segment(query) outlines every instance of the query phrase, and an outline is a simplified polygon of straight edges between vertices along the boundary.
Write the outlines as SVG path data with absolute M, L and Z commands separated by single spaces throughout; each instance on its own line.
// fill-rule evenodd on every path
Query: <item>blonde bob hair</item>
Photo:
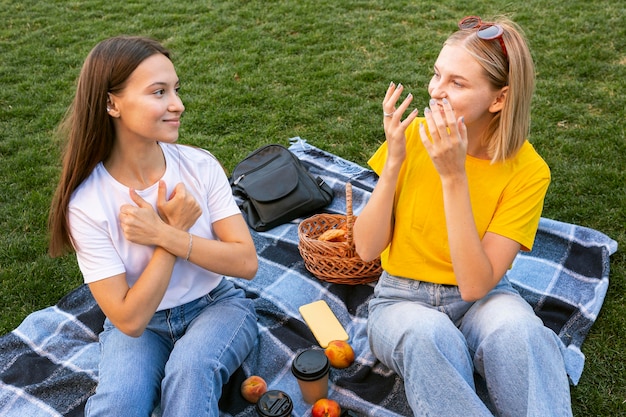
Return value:
M 494 116 L 483 137 L 483 143 L 487 148 L 492 162 L 503 161 L 515 155 L 529 135 L 531 102 L 535 84 L 535 73 L 533 60 L 523 31 L 518 25 L 505 17 L 499 17 L 488 23 L 502 26 L 503 31 L 502 36 L 506 51 L 501 45 L 498 39 L 484 40 L 478 37 L 477 29 L 462 29 L 454 33 L 446 40 L 445 44 L 461 46 L 479 62 L 495 90 L 509 87 L 503 109 Z

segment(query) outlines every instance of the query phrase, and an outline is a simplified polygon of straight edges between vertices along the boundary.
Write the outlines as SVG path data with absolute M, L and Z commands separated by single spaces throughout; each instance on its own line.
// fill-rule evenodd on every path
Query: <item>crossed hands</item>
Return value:
M 420 123 L 419 131 L 422 142 L 441 177 L 464 172 L 464 165 L 467 152 L 467 131 L 463 117 L 457 119 L 454 111 L 447 99 L 438 100 L 430 99 L 429 107 L 425 107 L 424 114 L 426 125 Z M 396 85 L 392 82 L 387 90 L 383 103 L 383 122 L 388 148 L 388 161 L 403 161 L 406 157 L 406 138 L 405 131 L 417 116 L 417 109 L 413 110 L 404 120 L 400 120 L 413 100 L 412 94 L 408 94 L 401 104 L 395 107 L 403 90 L 402 84 Z
M 129 190 L 131 198 L 136 205 L 128 204 L 121 205 L 119 217 L 120 225 L 126 239 L 134 243 L 146 245 L 159 245 L 159 232 L 163 231 L 163 226 L 168 225 L 178 229 L 187 231 L 195 223 L 202 213 L 202 210 L 192 194 L 188 193 L 183 183 L 178 183 L 169 197 L 166 199 L 166 183 L 160 180 L 158 189 L 157 206 L 157 211 L 133 189 Z

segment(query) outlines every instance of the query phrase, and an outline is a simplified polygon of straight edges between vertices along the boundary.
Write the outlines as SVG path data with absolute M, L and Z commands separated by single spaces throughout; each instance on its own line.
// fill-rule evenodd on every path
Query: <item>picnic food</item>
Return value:
M 341 340 L 332 340 L 325 349 L 325 353 L 329 360 L 332 367 L 340 369 L 347 368 L 353 363 L 355 359 L 355 355 L 353 350 L 351 346 L 348 342 Z
M 315 402 L 313 406 L 311 411 L 312 417 L 340 417 L 341 413 L 341 409 L 339 404 L 335 401 L 327 398 L 323 398 Z
M 340 228 L 336 228 L 338 229 L 330 229 L 321 234 L 318 238 L 318 240 L 323 241 L 336 242 L 345 241 L 346 239 L 345 235 L 346 231 Z
M 261 376 L 253 375 L 244 380 L 241 386 L 241 394 L 248 402 L 253 403 L 257 403 L 259 399 L 267 390 L 267 385 L 265 381 Z

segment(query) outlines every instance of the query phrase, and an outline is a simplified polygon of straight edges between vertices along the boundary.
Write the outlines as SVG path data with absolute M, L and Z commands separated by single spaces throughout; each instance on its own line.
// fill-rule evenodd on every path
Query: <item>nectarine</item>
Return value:
M 341 409 L 339 405 L 336 401 L 330 399 L 324 398 L 315 402 L 312 408 L 312 417 L 340 417 L 341 413 Z
M 355 359 L 355 355 L 353 350 L 351 346 L 348 342 L 339 340 L 334 340 L 329 343 L 325 350 L 325 353 L 329 360 L 331 365 L 335 368 L 341 369 L 349 366 L 353 363 Z
M 241 393 L 245 400 L 251 403 L 257 403 L 259 399 L 267 390 L 267 385 L 265 380 L 261 377 L 256 375 L 252 375 L 242 382 L 241 387 Z

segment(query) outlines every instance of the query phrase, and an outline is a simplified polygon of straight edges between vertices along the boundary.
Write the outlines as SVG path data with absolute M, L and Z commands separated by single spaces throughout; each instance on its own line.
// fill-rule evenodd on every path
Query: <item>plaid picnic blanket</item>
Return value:
M 402 380 L 377 360 L 369 349 L 366 333 L 367 303 L 372 295 L 374 284 L 350 286 L 319 281 L 306 270 L 298 250 L 297 220 L 262 233 L 252 232 L 259 256 L 259 272 L 253 281 L 230 278 L 254 300 L 259 319 L 260 334 L 257 345 L 225 387 L 220 405 L 223 416 L 243 417 L 256 415 L 253 405 L 246 402 L 239 393 L 239 385 L 248 375 L 257 374 L 265 378 L 270 388 L 286 391 L 294 402 L 294 416 L 310 416 L 310 406 L 302 401 L 297 384 L 290 371 L 291 361 L 299 351 L 318 344 L 297 310 L 300 305 L 321 299 L 325 299 L 347 331 L 357 357 L 354 365 L 345 369 L 331 369 L 329 396 L 357 414 L 365 416 L 412 416 L 406 401 Z M 81 286 L 67 295 L 54 306 L 32 313 L 12 332 L 0 337 L 0 416 L 32 417 L 45 416 L 82 416 L 86 399 L 92 394 L 97 383 L 98 345 L 97 340 L 104 318 L 86 286 Z M 545 323 L 561 337 L 566 355 L 567 369 L 572 383 L 577 384 L 584 366 L 583 341 L 598 315 L 608 288 L 609 256 L 617 250 L 617 243 L 599 231 L 543 218 L 532 253 L 520 253 L 510 273 L 511 279 Z M 290 150 L 300 158 L 313 174 L 323 177 L 335 192 L 335 200 L 325 209 L 332 213 L 345 213 L 345 182 L 353 183 L 353 208 L 356 215 L 360 212 L 376 182 L 376 176 L 371 171 L 310 145 L 300 138 L 294 138 Z

